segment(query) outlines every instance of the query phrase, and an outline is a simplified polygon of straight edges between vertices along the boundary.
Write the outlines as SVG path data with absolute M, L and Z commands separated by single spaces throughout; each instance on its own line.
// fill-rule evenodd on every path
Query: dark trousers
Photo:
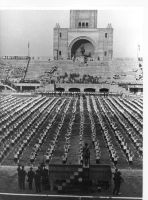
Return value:
M 90 159 L 87 157 L 83 159 L 83 163 L 86 167 L 87 166 L 90 164 Z
M 29 190 L 32 190 L 32 181 L 29 181 Z
M 25 190 L 25 180 L 21 180 L 21 189 L 24 190 Z
M 22 189 L 21 180 L 22 179 L 18 178 L 18 183 L 19 189 Z
M 119 184 L 115 184 L 113 192 L 113 194 L 118 195 L 120 190 L 120 184 L 118 183 Z
M 20 178 L 18 180 L 19 189 L 24 190 L 25 190 L 25 180 Z
M 41 183 L 35 183 L 36 191 L 37 192 L 41 192 Z

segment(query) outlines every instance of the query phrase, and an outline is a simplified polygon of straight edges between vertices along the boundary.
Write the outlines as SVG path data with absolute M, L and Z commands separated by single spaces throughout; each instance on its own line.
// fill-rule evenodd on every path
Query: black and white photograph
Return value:
M 143 54 L 144 50 L 143 43 L 143 7 L 100 7 L 90 9 L 81 8 L 57 9 L 42 9 L 38 8 L 26 9 L 20 8 L 6 9 L 0 9 L 0 200 L 87 200 L 91 199 L 96 200 L 110 199 L 115 200 L 143 200 Z

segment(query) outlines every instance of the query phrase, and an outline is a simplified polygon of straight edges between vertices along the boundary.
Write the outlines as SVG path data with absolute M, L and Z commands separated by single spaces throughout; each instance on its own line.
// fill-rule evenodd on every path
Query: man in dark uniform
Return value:
M 25 183 L 26 171 L 24 170 L 24 166 L 22 166 L 22 168 L 20 172 L 21 184 L 21 189 L 25 190 Z
M 28 176 L 29 190 L 32 190 L 32 185 L 35 174 L 33 170 L 31 169 L 33 169 L 32 166 L 28 172 L 27 176 Z
M 46 166 L 43 167 L 42 176 L 42 187 L 45 191 L 46 190 L 49 188 L 49 181 L 48 168 L 47 170 Z
M 21 170 L 21 165 L 18 165 L 17 171 L 18 173 L 18 183 L 19 189 L 23 189 L 21 187 L 21 172 L 20 174 Z
M 39 166 L 35 173 L 35 182 L 36 192 L 41 192 L 41 171 Z
M 124 181 L 122 177 L 121 178 L 121 173 L 122 172 L 118 171 L 118 169 L 116 169 L 113 180 L 114 180 L 114 185 L 113 196 L 114 194 L 118 195 L 120 190 L 120 186 L 123 181 Z
M 89 147 L 87 143 L 85 143 L 85 146 L 83 148 L 83 163 L 86 167 L 87 166 L 90 164 L 90 152 Z

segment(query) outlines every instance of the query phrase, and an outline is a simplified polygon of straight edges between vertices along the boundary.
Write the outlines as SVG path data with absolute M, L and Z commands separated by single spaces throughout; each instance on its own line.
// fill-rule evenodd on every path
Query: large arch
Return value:
M 81 50 L 83 47 L 84 49 L 84 55 L 88 57 L 93 57 L 93 56 L 95 52 L 95 42 L 89 37 L 85 36 L 82 36 L 78 37 L 73 40 L 72 41 L 69 46 L 68 50 L 69 56 L 71 59 L 74 56 L 80 56 L 82 55 Z

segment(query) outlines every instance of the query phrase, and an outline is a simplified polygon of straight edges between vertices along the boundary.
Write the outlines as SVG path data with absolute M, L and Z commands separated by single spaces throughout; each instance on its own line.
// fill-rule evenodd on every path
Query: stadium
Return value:
M 0 61 L 0 157 L 0 199 L 83 199 L 142 199 L 142 180 L 143 158 L 143 59 L 140 53 L 140 46 L 137 47 L 137 58 L 113 58 L 113 28 L 110 23 L 104 28 L 97 28 L 97 10 L 70 10 L 70 28 L 61 28 L 58 23 L 54 28 L 53 49 L 53 58 L 45 57 L 36 57 L 30 55 L 30 43 L 28 42 L 28 56 L 1 56 Z M 38 182 L 35 174 L 33 180 L 33 189 L 28 188 L 29 179 L 27 179 L 29 168 L 33 168 L 34 172 L 40 169 L 41 173 L 39 191 L 35 189 Z M 113 194 L 115 172 L 118 168 L 123 178 L 123 182 L 120 189 L 121 193 Z M 20 184 L 19 174 L 20 166 L 25 166 L 24 186 Z M 87 162 L 84 152 L 84 145 L 88 146 L 90 154 Z M 42 174 L 46 171 L 46 175 Z

